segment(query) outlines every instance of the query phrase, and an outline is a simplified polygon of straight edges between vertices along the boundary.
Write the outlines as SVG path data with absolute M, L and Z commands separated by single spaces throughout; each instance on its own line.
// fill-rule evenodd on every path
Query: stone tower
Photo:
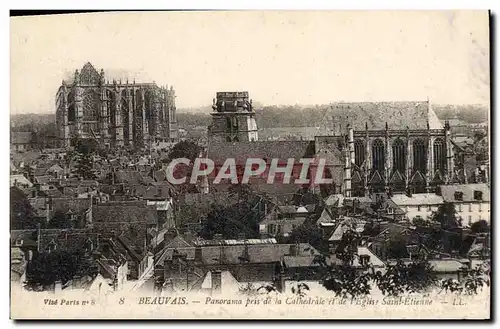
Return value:
M 252 106 L 252 102 L 249 98 L 249 92 L 218 92 L 213 102 L 212 124 L 208 128 L 208 135 L 209 141 L 227 141 L 231 142 L 244 141 L 258 141 L 258 131 L 255 116 L 256 114 Z

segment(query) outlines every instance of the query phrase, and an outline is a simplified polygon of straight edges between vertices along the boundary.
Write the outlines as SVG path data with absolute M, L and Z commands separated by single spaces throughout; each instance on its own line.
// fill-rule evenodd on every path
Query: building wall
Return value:
M 429 220 L 434 212 L 438 210 L 439 206 L 440 205 L 413 205 L 409 206 L 402 207 L 406 212 L 406 216 L 410 221 L 414 219 L 415 217 L 419 216 L 423 219 L 425 220 Z
M 258 141 L 258 133 L 257 124 L 255 118 L 256 113 L 254 112 L 248 92 L 218 92 L 212 107 L 214 111 L 212 114 L 213 118 L 212 123 L 208 129 L 208 133 L 209 141 L 217 142 L 228 141 Z
M 490 224 L 490 202 L 464 202 L 462 203 L 458 202 L 454 204 L 457 213 L 457 217 L 462 218 L 462 225 L 469 226 L 475 222 L 482 220 L 486 220 Z

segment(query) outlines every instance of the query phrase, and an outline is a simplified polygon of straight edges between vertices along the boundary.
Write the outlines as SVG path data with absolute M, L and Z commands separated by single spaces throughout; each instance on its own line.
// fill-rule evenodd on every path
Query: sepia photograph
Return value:
M 383 11 L 300 10 L 292 11 L 178 11 L 117 11 L 26 14 L 10 11 L 10 316 L 12 320 L 97 319 L 129 319 L 392 320 L 490 320 L 491 277 L 490 162 L 490 14 L 487 10 Z

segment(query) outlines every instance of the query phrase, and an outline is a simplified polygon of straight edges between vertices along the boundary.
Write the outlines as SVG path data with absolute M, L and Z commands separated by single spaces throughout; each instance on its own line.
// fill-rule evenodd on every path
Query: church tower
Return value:
M 249 98 L 249 92 L 244 92 L 218 92 L 213 102 L 212 124 L 208 128 L 208 133 L 209 141 L 216 141 L 220 142 L 225 141 L 229 142 L 248 141 L 258 141 L 258 131 L 255 116 L 256 114 L 252 106 L 252 102 Z

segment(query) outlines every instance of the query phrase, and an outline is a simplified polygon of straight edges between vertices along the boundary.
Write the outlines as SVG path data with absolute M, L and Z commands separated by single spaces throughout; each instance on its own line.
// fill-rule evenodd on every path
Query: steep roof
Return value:
M 479 183 L 475 184 L 467 184 L 447 185 L 443 185 L 440 187 L 442 196 L 445 202 L 458 202 L 455 199 L 455 192 L 461 192 L 463 193 L 461 202 L 474 202 L 479 201 L 474 199 L 474 192 L 478 191 L 482 192 L 482 201 L 486 202 L 490 202 L 490 188 L 488 184 L 484 183 Z
M 50 229 L 46 230 L 41 230 L 39 238 L 39 252 L 47 251 L 49 245 L 53 242 L 58 246 L 56 247 L 71 252 L 78 251 L 84 248 L 87 242 L 90 241 L 92 242 L 94 248 L 98 248 L 98 234 L 87 230 L 81 230 L 73 229 L 75 230 L 55 229 Z
M 407 128 L 412 129 L 427 129 L 427 122 L 430 129 L 442 129 L 443 126 L 431 106 L 427 101 L 401 101 L 399 102 L 367 102 L 339 103 L 333 104 L 331 108 L 326 111 L 324 119 L 326 125 L 332 126 L 331 120 L 345 128 L 348 123 L 352 126 L 354 130 L 365 130 L 366 124 L 369 130 L 381 130 L 385 129 L 386 121 L 390 130 L 402 130 Z
M 266 244 L 244 245 L 207 246 L 200 246 L 202 260 L 204 265 L 259 263 L 272 263 L 281 261 L 283 256 L 290 255 L 293 248 L 296 248 L 297 256 L 315 255 L 319 255 L 318 251 L 308 243 L 300 243 L 298 247 L 294 244 Z M 157 261 L 160 265 L 167 259 L 171 259 L 175 249 L 180 254 L 186 255 L 188 259 L 195 259 L 195 247 L 189 248 L 180 248 L 176 249 L 170 248 L 165 249 Z
M 157 214 L 155 206 L 148 206 L 145 201 L 129 201 L 125 202 L 114 201 L 105 203 L 94 205 L 92 217 L 95 222 L 140 222 L 146 224 L 155 224 L 157 220 Z
M 314 141 L 261 141 L 257 142 L 213 142 L 208 145 L 208 157 L 218 165 L 222 165 L 228 158 L 235 158 L 237 164 L 245 164 L 248 158 L 255 158 L 264 159 L 269 163 L 275 158 L 284 160 L 292 158 L 297 160 L 301 158 L 310 157 L 314 155 Z
M 396 205 L 401 206 L 406 206 L 429 205 L 439 205 L 443 203 L 443 197 L 435 194 L 429 193 L 422 193 L 418 194 L 414 194 L 410 197 L 405 194 L 396 194 L 391 197 L 391 199 Z
M 31 143 L 32 139 L 32 132 L 11 132 L 11 143 L 14 144 L 27 144 Z

